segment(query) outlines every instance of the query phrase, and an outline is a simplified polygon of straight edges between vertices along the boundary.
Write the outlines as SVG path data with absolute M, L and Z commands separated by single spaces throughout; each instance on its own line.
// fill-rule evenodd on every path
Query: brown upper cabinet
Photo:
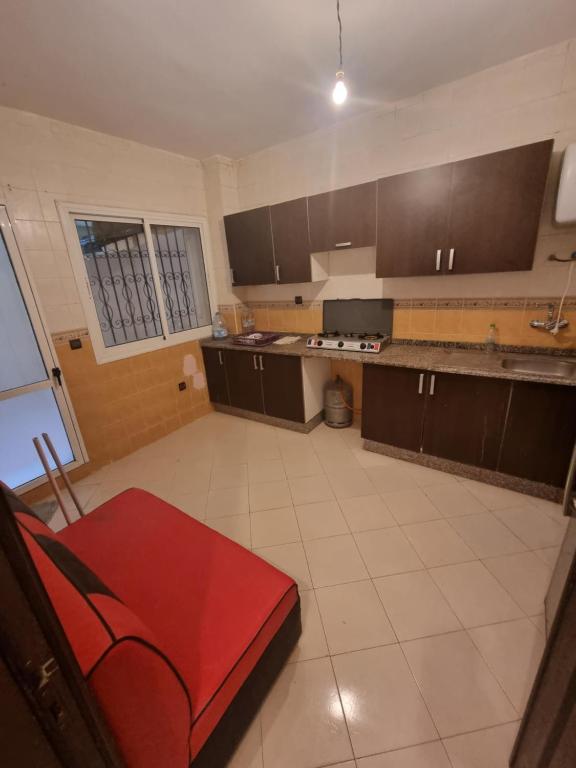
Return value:
M 267 284 L 276 282 L 270 208 L 264 207 L 233 214 L 224 217 L 225 230 L 233 285 L 248 285 Z
M 525 270 L 531 269 L 553 142 L 548 140 L 432 168 L 378 180 L 377 247 L 376 277 L 441 274 L 457 274 Z
M 312 196 L 308 198 L 310 236 L 311 252 L 331 251 L 342 248 L 356 248 L 372 246 L 376 243 L 376 182 L 371 182 Z
M 443 165 L 378 180 L 378 218 L 376 275 L 390 277 L 438 274 L 442 269 L 442 253 L 446 246 L 452 169 L 452 165 Z
M 308 206 L 306 197 L 270 206 L 276 276 L 276 281 L 280 283 L 297 283 L 308 282 L 312 280 L 312 270 L 310 242 L 308 222 Z

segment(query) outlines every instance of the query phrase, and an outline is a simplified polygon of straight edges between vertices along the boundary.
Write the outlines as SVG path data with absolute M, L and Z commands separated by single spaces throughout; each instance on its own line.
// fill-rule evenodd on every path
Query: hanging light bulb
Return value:
M 348 94 L 348 90 L 343 78 L 344 78 L 344 74 L 341 70 L 336 73 L 336 82 L 333 89 L 332 93 L 332 97 L 333 101 L 336 105 L 341 105 L 346 101 Z
M 333 102 L 337 105 L 341 105 L 346 101 L 348 94 L 348 90 L 344 80 L 342 49 L 342 24 L 340 12 L 340 0 L 337 0 L 336 6 L 339 34 L 339 69 L 336 73 L 336 81 L 332 93 Z

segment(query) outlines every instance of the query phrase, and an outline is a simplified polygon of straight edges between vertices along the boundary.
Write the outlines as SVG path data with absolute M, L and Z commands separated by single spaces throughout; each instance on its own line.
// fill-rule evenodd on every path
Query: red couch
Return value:
M 224 765 L 259 704 L 262 697 L 295 644 L 301 628 L 298 589 L 292 579 L 242 547 L 147 492 L 133 488 L 117 496 L 56 535 L 13 495 L 9 499 L 24 539 L 83 672 L 100 705 L 129 768 L 149 768 Z

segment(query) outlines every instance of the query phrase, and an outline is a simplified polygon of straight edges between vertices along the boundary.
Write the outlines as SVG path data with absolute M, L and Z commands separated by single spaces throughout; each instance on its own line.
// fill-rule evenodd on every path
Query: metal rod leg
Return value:
M 38 438 L 34 436 L 33 442 L 48 479 L 51 485 L 59 505 L 63 513 L 65 519 L 68 525 L 71 524 L 71 520 L 66 509 L 62 496 L 50 468 L 45 454 Z
M 48 434 L 42 432 L 42 436 L 55 463 L 61 476 L 72 499 L 81 517 L 86 516 L 69 479 L 68 475 L 62 464 L 55 448 Z

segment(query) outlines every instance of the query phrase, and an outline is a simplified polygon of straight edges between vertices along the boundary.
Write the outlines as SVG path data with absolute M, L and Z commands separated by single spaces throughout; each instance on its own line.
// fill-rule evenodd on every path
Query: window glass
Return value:
M 152 275 L 143 224 L 139 222 L 130 223 L 76 219 L 75 223 L 84 259 L 90 288 L 105 346 L 110 347 L 136 341 L 162 336 L 162 328 L 156 292 Z
M 0 367 L 0 391 L 5 391 L 46 380 L 47 374 L 25 304 L 4 240 L 0 233 L 0 349 L 2 353 L 2 363 Z
M 211 321 L 211 314 L 200 232 L 197 227 L 152 225 L 151 229 L 169 332 L 174 333 L 209 325 Z

